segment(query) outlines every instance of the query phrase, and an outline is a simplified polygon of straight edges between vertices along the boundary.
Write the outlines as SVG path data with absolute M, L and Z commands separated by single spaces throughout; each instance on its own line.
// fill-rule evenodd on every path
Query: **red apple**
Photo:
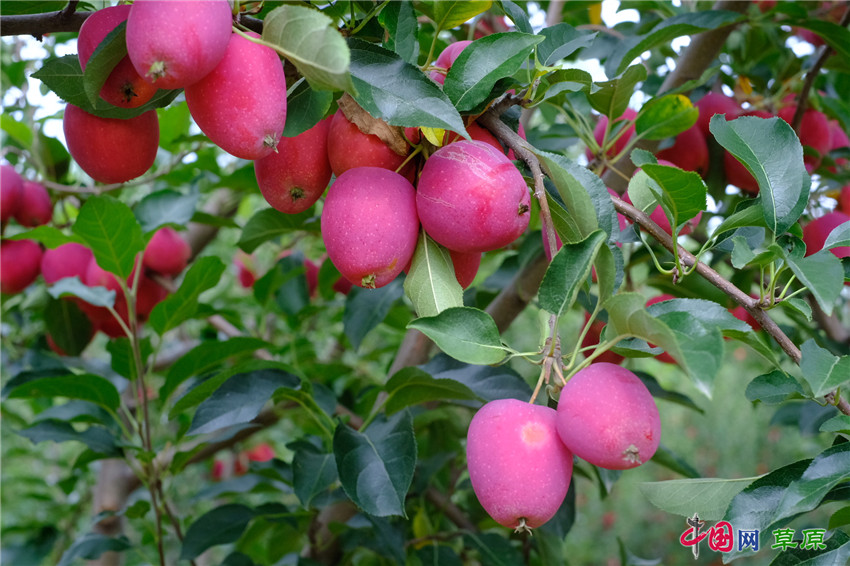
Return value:
M 72 242 L 61 245 L 54 249 L 46 249 L 41 260 L 40 269 L 46 283 L 50 285 L 64 278 L 77 277 L 85 284 L 88 266 L 93 257 L 92 251 L 81 244 Z
M 804 159 L 807 169 L 810 173 L 816 169 L 820 162 L 821 156 L 829 152 L 831 145 L 831 131 L 827 117 L 822 113 L 813 109 L 807 109 L 804 113 L 797 133 L 802 145 L 811 147 L 817 151 L 819 155 L 805 154 Z M 778 111 L 778 116 L 791 125 L 798 105 L 790 105 L 782 108 Z
M 610 147 L 606 153 L 607 159 L 612 159 L 621 152 L 635 135 L 635 128 L 634 121 L 637 116 L 637 112 L 631 108 L 627 108 L 621 116 L 615 120 L 612 130 L 618 126 L 622 120 L 632 122 L 625 131 L 620 130 L 614 135 L 618 135 L 617 141 Z M 594 129 L 594 137 L 599 145 L 603 144 L 603 139 L 608 122 L 607 116 L 601 115 Z M 592 161 L 594 157 L 588 147 L 585 152 L 588 161 Z M 609 140 L 613 134 L 609 131 Z
M 607 363 L 596 363 L 582 369 L 571 378 L 561 391 L 557 412 L 557 429 L 562 441 L 571 452 L 590 463 L 606 469 L 629 469 L 643 464 L 653 456 L 659 445 L 661 426 L 659 412 L 650 392 L 634 373 L 618 365 Z
M 310 129 L 292 138 L 285 137 L 281 138 L 276 151 L 254 163 L 256 179 L 261 192 L 266 200 L 272 207 L 281 212 L 291 214 L 302 212 L 310 208 L 319 199 L 326 189 L 332 174 L 327 152 L 328 138 L 331 116 L 320 121 Z
M 81 168 L 95 180 L 104 183 L 122 183 L 143 175 L 153 164 L 156 156 L 159 140 L 159 127 L 157 113 L 152 110 L 133 118 L 124 120 L 98 117 L 88 113 L 74 105 L 68 104 L 64 112 L 63 126 L 69 153 Z
M 591 325 L 581 343 L 581 347 L 585 348 L 590 346 L 594 346 L 600 343 L 601 336 L 605 326 L 605 322 L 596 318 Z M 621 364 L 626 358 L 610 350 L 608 350 L 593 360 L 593 363 L 602 363 Z M 585 325 L 590 319 L 590 314 L 585 311 Z M 589 352 L 584 355 L 589 355 Z
M 696 123 L 697 128 L 702 132 L 704 137 L 708 138 L 711 134 L 709 130 L 709 123 L 711 118 L 716 114 L 721 114 L 726 116 L 727 121 L 736 118 L 741 110 L 740 105 L 732 98 L 720 92 L 711 92 L 707 93 L 693 105 L 699 110 L 699 116 Z
M 444 85 L 446 74 L 454 62 L 460 54 L 473 41 L 465 40 L 455 42 L 449 45 L 442 51 L 433 64 L 436 67 L 445 69 L 445 72 L 442 72 L 434 70 L 429 73 L 430 78 L 441 85 Z
M 27 287 L 38 277 L 42 255 L 42 249 L 37 242 L 30 240 L 3 240 L 0 244 L 0 291 L 5 294 L 18 294 Z
M 697 125 L 695 125 L 676 136 L 673 146 L 660 151 L 657 155 L 658 161 L 665 160 L 686 171 L 695 171 L 704 177 L 708 174 L 709 158 L 708 147 L 704 135 Z
M 415 189 L 403 176 L 386 169 L 375 167 L 359 167 L 345 172 L 330 186 L 324 204 L 321 227 L 322 237 L 330 259 L 344 277 L 356 285 L 368 288 L 382 287 L 396 278 L 411 260 L 419 234 L 419 221 L 417 215 Z
M 812 255 L 822 249 L 830 233 L 837 227 L 845 223 L 850 222 L 850 215 L 840 212 L 832 212 L 811 221 L 803 227 L 803 240 L 806 245 L 806 256 Z M 840 246 L 834 247 L 830 250 L 835 256 L 841 258 L 850 257 L 850 246 Z
M 175 276 L 180 274 L 186 267 L 191 256 L 191 247 L 172 227 L 162 227 L 155 232 L 145 249 L 143 259 L 143 263 L 146 268 L 163 275 Z
M 53 211 L 53 207 L 48 193 L 44 186 L 39 183 L 32 181 L 24 181 L 22 197 L 15 212 L 15 219 L 23 226 L 30 227 L 34 227 L 46 224 L 52 219 Z
M 338 110 L 331 119 L 327 140 L 328 159 L 334 175 L 338 177 L 347 170 L 358 167 L 378 167 L 396 171 L 406 159 L 406 155 L 401 155 L 389 148 L 377 135 L 363 133 L 355 123 L 349 121 L 342 110 Z M 418 143 L 420 136 L 418 128 L 405 128 L 405 135 L 411 142 Z M 410 162 L 401 173 L 412 182 L 415 169 Z
M 208 75 L 223 57 L 232 33 L 232 17 L 230 1 L 224 0 L 136 0 L 133 4 L 127 20 L 126 35 L 128 55 L 138 74 L 159 88 L 168 89 L 186 88 Z
M 537 528 L 552 518 L 564 500 L 570 483 L 572 471 L 572 455 L 560 440 L 556 426 L 557 412 L 548 407 L 526 403 L 515 399 L 501 399 L 487 403 L 474 415 L 468 430 L 466 451 L 469 474 L 473 489 L 482 506 L 495 521 L 508 528 Z
M 2 164 L 0 167 L 0 222 L 4 223 L 14 215 L 23 197 L 23 180 L 11 164 Z
M 485 143 L 463 140 L 440 148 L 428 160 L 421 171 L 416 198 L 417 209 L 424 229 L 433 239 L 450 250 L 465 252 L 481 252 L 499 249 L 515 241 L 527 228 L 530 216 L 530 196 L 528 188 L 521 174 L 502 152 Z

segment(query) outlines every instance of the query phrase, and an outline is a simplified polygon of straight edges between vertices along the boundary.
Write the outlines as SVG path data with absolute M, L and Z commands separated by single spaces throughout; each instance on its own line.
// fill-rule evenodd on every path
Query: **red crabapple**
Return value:
M 104 183 L 122 183 L 142 175 L 153 165 L 159 144 L 159 126 L 157 114 L 152 110 L 130 119 L 101 118 L 88 113 L 76 106 L 68 104 L 64 113 L 63 126 L 69 153 L 81 168 L 95 180 Z
M 467 463 L 473 489 L 480 503 L 492 518 L 505 527 L 518 529 L 539 527 L 553 517 L 564 500 L 571 480 L 572 470 L 572 455 L 560 440 L 556 426 L 557 412 L 548 407 L 526 403 L 515 399 L 501 399 L 488 402 L 475 415 L 470 424 L 467 437 Z
M 327 140 L 328 159 L 334 175 L 338 177 L 347 170 L 358 167 L 379 167 L 395 171 L 403 164 L 407 156 L 398 154 L 376 135 L 363 133 L 356 124 L 348 120 L 342 110 L 338 110 L 331 119 Z M 418 128 L 405 128 L 405 135 L 412 143 L 418 143 L 420 136 Z M 412 182 L 415 171 L 412 163 L 408 163 L 401 173 Z
M 330 180 L 332 173 L 327 154 L 327 141 L 331 118 L 329 117 L 320 121 L 313 127 L 295 137 L 282 137 L 275 152 L 254 162 L 255 174 L 259 188 L 265 199 L 272 207 L 281 212 L 291 214 L 302 212 L 310 208 L 323 194 Z
M 828 236 L 836 227 L 850 221 L 850 215 L 840 212 L 832 212 L 811 221 L 803 227 L 803 240 L 806 245 L 806 257 L 822 250 Z M 831 248 L 831 251 L 837 258 L 850 257 L 850 246 L 839 246 Z
M 3 240 L 0 244 L 0 291 L 5 294 L 16 294 L 21 292 L 33 282 L 39 274 L 42 250 L 39 244 L 32 240 Z
M 410 262 L 419 236 L 419 221 L 417 216 L 415 190 L 404 177 L 387 169 L 376 167 L 358 167 L 347 171 L 337 178 L 328 190 L 322 214 L 321 232 L 329 258 L 344 277 L 356 285 L 368 288 L 382 287 L 395 279 Z
M 143 259 L 144 266 L 153 271 L 164 275 L 177 276 L 185 269 L 191 254 L 191 247 L 173 228 L 165 226 L 155 232 L 145 249 Z
M 53 213 L 53 207 L 48 192 L 42 184 L 32 181 L 24 181 L 22 197 L 15 212 L 15 218 L 22 226 L 33 227 L 40 226 L 46 224 L 51 220 Z
M 99 94 L 107 102 L 118 107 L 136 108 L 148 102 L 158 90 L 157 86 L 143 79 L 136 70 L 128 56 L 124 56 L 115 66 L 104 83 Z M 88 61 L 98 46 L 114 28 L 127 19 L 131 9 L 131 5 L 118 5 L 104 8 L 93 12 L 83 23 L 77 40 L 78 56 L 82 70 L 85 71 Z
M 253 160 L 260 159 L 269 155 L 275 151 L 284 130 L 286 118 L 286 82 L 282 63 L 277 54 L 271 47 L 258 44 L 238 34 L 233 34 L 227 46 L 224 56 L 213 70 L 201 79 L 185 89 L 186 101 L 192 117 L 206 136 L 220 148 L 239 158 Z M 250 37 L 260 37 L 251 31 Z
M 658 409 L 648 389 L 634 373 L 618 365 L 607 363 L 597 363 L 580 370 L 567 383 L 561 391 L 557 412 L 557 429 L 562 441 L 572 453 L 592 464 L 607 469 L 628 469 L 641 465 L 653 456 L 659 445 L 661 426 Z
M 416 201 L 420 219 L 425 230 L 433 239 L 450 250 L 465 252 L 481 252 L 499 249 L 515 241 L 525 230 L 529 223 L 530 197 L 528 188 L 521 174 L 505 154 L 482 142 L 462 140 L 440 148 L 425 163 L 419 179 Z
M 209 74 L 223 57 L 232 33 L 232 16 L 230 3 L 226 0 L 137 0 L 132 6 L 127 20 L 126 37 L 128 54 L 138 74 L 159 88 L 168 89 L 186 88 Z
M 709 128 L 710 119 L 716 114 L 720 114 L 725 115 L 727 121 L 736 118 L 741 111 L 739 104 L 732 98 L 720 92 L 712 92 L 707 93 L 693 105 L 699 110 L 699 116 L 696 123 L 698 128 L 706 138 L 711 135 Z
M 672 146 L 657 153 L 658 161 L 665 160 L 686 171 L 695 171 L 704 177 L 708 174 L 709 158 L 708 146 L 704 136 L 696 124 L 676 137 Z
M 42 257 L 40 267 L 43 278 L 47 284 L 51 285 L 64 278 L 73 277 L 79 278 L 81 282 L 85 283 L 88 266 L 93 257 L 92 251 L 83 245 L 75 242 L 70 242 L 51 249 L 45 250 Z
M 0 222 L 4 223 L 15 214 L 23 195 L 23 180 L 11 164 L 2 164 L 0 167 Z

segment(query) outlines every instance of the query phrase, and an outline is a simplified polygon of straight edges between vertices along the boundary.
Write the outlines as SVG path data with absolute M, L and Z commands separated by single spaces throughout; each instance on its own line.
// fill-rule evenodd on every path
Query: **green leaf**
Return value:
M 113 197 L 106 195 L 97 195 L 89 198 L 82 206 L 71 231 L 83 238 L 93 252 L 98 265 L 103 269 L 126 280 L 132 271 L 137 254 L 143 251 L 144 245 L 141 228 L 129 207 Z
M 435 378 L 419 368 L 413 367 L 400 369 L 387 382 L 384 389 L 387 394 L 385 408 L 387 415 L 391 415 L 409 406 L 432 401 L 451 400 L 474 400 L 479 398 L 469 387 L 455 380 L 446 378 Z
M 597 34 L 596 32 L 579 31 L 567 23 L 561 23 L 544 29 L 539 32 L 546 38 L 537 46 L 537 56 L 540 63 L 545 66 L 552 66 L 559 61 L 570 56 L 577 50 L 591 45 Z
M 161 335 L 193 317 L 197 311 L 199 296 L 205 291 L 215 286 L 219 281 L 225 269 L 225 264 L 218 258 L 211 255 L 197 259 L 187 271 L 180 288 L 176 292 L 154 307 L 149 321 L 154 330 Z
M 307 442 L 299 442 L 295 448 L 291 444 L 288 448 L 296 450 L 292 460 L 293 481 L 293 490 L 301 502 L 304 508 L 310 508 L 311 503 L 316 496 L 329 489 L 338 479 L 336 464 L 334 454 L 324 452 Z
M 58 299 L 62 297 L 72 296 L 77 297 L 95 306 L 106 307 L 114 306 L 115 302 L 116 292 L 103 287 L 90 287 L 82 283 L 77 276 L 60 279 L 48 288 L 48 294 L 52 297 Z
M 359 287 L 353 287 L 346 298 L 343 320 L 344 333 L 356 351 L 367 334 L 385 319 L 393 304 L 401 298 L 404 292 L 402 284 L 398 279 L 379 289 L 363 289 Z
M 167 399 L 176 389 L 179 385 L 192 376 L 199 375 L 214 368 L 221 363 L 231 358 L 250 354 L 259 349 L 269 347 L 268 343 L 258 338 L 250 337 L 234 337 L 224 341 L 209 341 L 201 343 L 185 354 L 171 366 L 166 377 L 166 380 L 159 392 L 160 398 Z
M 353 87 L 349 73 L 350 53 L 344 39 L 335 26 L 333 20 L 318 10 L 296 5 L 283 5 L 271 11 L 264 19 L 262 39 L 294 65 L 313 87 L 326 90 L 339 90 L 352 91 Z
M 422 332 L 431 339 L 447 354 L 458 360 L 472 364 L 489 365 L 501 363 L 509 351 L 502 345 L 498 329 L 495 322 L 490 315 L 483 311 L 470 307 L 455 307 L 443 311 L 438 316 L 419 318 L 409 323 L 407 328 L 414 328 Z
M 458 0 L 428 0 L 420 3 L 423 12 L 434 20 L 439 31 L 451 29 L 490 9 L 492 2 L 491 0 L 474 0 L 470 1 Z
M 831 515 L 827 529 L 832 530 L 843 526 L 850 525 L 850 506 L 840 509 Z
M 618 46 L 608 58 L 605 67 L 606 73 L 610 76 L 619 73 L 636 58 L 646 51 L 651 50 L 660 45 L 668 43 L 675 38 L 686 35 L 694 35 L 703 31 L 716 29 L 745 19 L 744 15 L 737 12 L 713 9 L 709 10 L 679 14 L 662 20 L 648 33 L 619 42 Z
M 166 224 L 172 224 L 178 226 L 186 226 L 193 217 L 200 195 L 199 193 L 192 193 L 185 195 L 170 189 L 166 189 L 149 194 L 143 198 L 135 208 L 134 213 L 144 233 L 148 233 Z
M 300 384 L 300 380 L 290 373 L 280 370 L 267 370 L 232 376 L 226 381 L 198 406 L 187 435 L 207 434 L 226 427 L 250 422 L 259 414 L 265 403 L 269 401 L 276 390 L 283 387 L 293 388 Z
M 119 24 L 111 31 L 106 36 L 91 55 L 86 65 L 86 69 L 83 74 L 83 86 L 87 96 L 92 105 L 96 107 L 108 104 L 100 98 L 100 92 L 104 84 L 117 64 L 127 55 L 126 38 L 126 21 Z
M 579 290 L 586 282 L 590 274 L 593 263 L 600 249 L 604 245 L 607 235 L 601 230 L 596 230 L 580 242 L 574 243 L 565 243 L 552 259 L 540 286 L 539 293 L 539 302 L 542 309 L 559 316 L 572 307 Z
M 850 222 L 844 222 L 833 229 L 828 236 L 825 241 L 823 249 L 830 249 L 839 246 L 850 246 Z
M 456 277 L 451 257 L 448 251 L 434 241 L 422 231 L 418 240 L 409 271 L 404 281 L 404 289 L 406 294 L 411 301 L 418 316 L 435 316 L 447 308 L 463 306 L 463 291 Z
M 638 484 L 640 491 L 655 506 L 667 512 L 691 518 L 696 512 L 702 520 L 711 521 L 718 521 L 722 519 L 729 504 L 736 495 L 753 482 L 753 478 L 733 479 L 711 478 L 692 478 L 653 482 L 645 482 Z
M 293 387 L 282 387 L 275 391 L 273 399 L 276 404 L 284 400 L 293 401 L 303 408 L 316 423 L 322 431 L 329 439 L 332 437 L 335 424 L 328 413 L 319 405 L 318 396 L 314 393 L 312 383 L 306 380 L 301 380 L 297 386 Z
M 500 534 L 483 532 L 466 532 L 464 535 L 464 547 L 474 549 L 478 551 L 480 555 L 481 564 L 484 566 L 513 566 L 523 563 L 523 559 L 518 548 L 510 543 L 508 539 Z
M 819 429 L 822 432 L 835 432 L 850 435 L 850 416 L 841 414 L 843 415 L 837 415 L 822 424 Z
M 746 525 L 751 529 L 758 529 L 765 538 L 774 526 L 790 518 L 816 508 L 831 489 L 847 479 L 847 471 L 850 467 L 850 442 L 831 446 L 812 460 L 802 460 L 773 471 L 754 482 L 735 497 L 730 504 L 724 518 L 734 525 Z M 737 555 L 734 551 L 724 556 L 725 562 Z
M 828 315 L 832 313 L 843 287 L 844 277 L 844 271 L 840 260 L 829 250 L 822 250 L 809 256 L 801 258 L 792 252 L 788 253 L 785 249 L 780 248 L 784 258 L 796 277 L 809 289 L 823 311 Z
M 513 76 L 527 60 L 536 45 L 543 41 L 545 37 L 517 32 L 494 33 L 474 41 L 464 49 L 453 63 L 446 76 L 443 90 L 460 112 L 467 112 L 475 108 L 489 97 L 498 79 Z
M 825 349 L 818 346 L 814 339 L 808 339 L 801 347 L 801 353 L 800 370 L 803 378 L 810 387 L 815 397 L 820 397 L 841 387 L 850 381 L 850 356 L 835 356 Z
M 803 397 L 804 393 L 803 389 L 799 382 L 791 376 L 780 370 L 774 370 L 769 373 L 761 375 L 753 379 L 747 386 L 745 393 L 746 399 L 752 402 L 760 401 L 766 404 L 779 404 L 790 398 L 799 398 Z
M 85 430 L 79 432 L 68 422 L 55 419 L 45 419 L 17 433 L 36 444 L 45 441 L 61 442 L 74 441 L 81 442 L 94 452 L 112 457 L 121 457 L 121 451 L 116 444 L 116 440 L 108 429 L 98 426 L 92 426 Z
M 261 210 L 252 216 L 245 225 L 238 243 L 239 248 L 248 253 L 252 252 L 263 243 L 272 239 L 292 232 L 296 230 L 305 229 L 304 223 L 313 218 L 313 214 L 310 210 L 296 214 L 285 214 L 271 208 Z M 310 229 L 318 230 L 318 224 Z
M 125 378 L 132 381 L 138 379 L 138 370 L 135 359 L 134 346 L 128 337 L 124 336 L 110 340 L 106 347 L 107 350 L 110 355 L 110 364 L 113 371 Z M 144 337 L 139 339 L 138 344 L 139 356 L 143 365 L 147 362 L 148 357 L 153 353 L 150 337 Z
M 77 55 L 69 55 L 46 60 L 38 71 L 32 74 L 32 77 L 39 79 L 52 91 L 56 93 L 61 99 L 78 107 L 89 113 L 106 118 L 127 119 L 135 117 L 153 109 L 169 105 L 181 91 L 160 89 L 150 101 L 137 108 L 122 108 L 113 106 L 99 98 L 97 106 L 93 106 L 86 93 L 83 74 Z
M 57 566 L 69 566 L 74 563 L 77 559 L 94 560 L 98 559 L 104 552 L 123 552 L 133 547 L 128 539 L 123 536 L 113 538 L 97 533 L 88 533 L 76 540 L 63 554 Z
M 707 208 L 706 198 L 707 192 L 706 185 L 698 173 L 669 166 L 647 163 L 642 166 L 642 171 L 649 178 L 653 180 L 662 191 L 660 195 L 654 185 L 640 182 L 641 174 L 636 175 L 629 184 L 629 195 L 632 199 L 635 206 L 646 212 L 651 213 L 655 203 L 661 204 L 668 218 L 672 217 L 671 226 L 680 226 Z
M 610 237 L 616 238 L 619 234 L 618 222 L 611 198 L 600 178 L 585 168 L 561 155 L 537 151 L 537 155 L 545 172 L 553 182 L 578 232 L 579 240 L 586 238 L 600 227 Z
M 646 68 L 639 64 L 628 68 L 622 74 L 611 80 L 592 84 L 589 92 L 588 99 L 593 108 L 611 120 L 619 118 L 625 111 L 638 83 L 645 80 L 647 76 Z
M 710 122 L 710 130 L 720 144 L 745 166 L 758 182 L 763 213 L 767 227 L 777 235 L 781 235 L 795 223 L 803 211 L 808 200 L 811 179 L 803 164 L 803 151 L 798 138 L 788 123 L 777 117 L 765 119 L 754 116 L 746 116 L 727 122 L 723 116 L 714 116 Z
M 691 127 L 697 120 L 699 112 L 685 95 L 665 95 L 651 100 L 645 104 L 639 113 L 635 123 L 635 130 L 636 134 L 650 140 L 660 140 L 677 135 Z
M 523 378 L 508 366 L 504 365 L 497 366 L 471 365 L 460 362 L 444 354 L 438 354 L 426 364 L 418 367 L 437 380 L 452 380 L 466 386 L 478 397 L 486 401 L 490 401 L 498 399 L 529 399 L 532 393 L 531 389 Z
M 234 542 L 239 539 L 250 521 L 257 515 L 256 510 L 241 504 L 228 504 L 217 507 L 206 513 L 193 522 L 185 533 L 180 556 L 180 560 L 192 560 L 211 547 Z
M 67 235 L 56 227 L 44 225 L 45 226 L 39 226 L 31 230 L 22 232 L 9 237 L 10 240 L 30 239 L 42 243 L 46 248 L 54 249 L 66 243 L 73 242 L 83 244 L 87 243 L 82 237 L 75 235 Z
M 18 120 L 5 113 L 0 116 L 0 129 L 8 134 L 13 139 L 26 149 L 32 146 L 34 138 L 32 129 L 24 120 Z
M 619 335 L 632 336 L 651 342 L 665 350 L 682 365 L 684 361 L 684 356 L 679 346 L 676 336 L 668 326 L 648 313 L 645 307 L 645 299 L 637 293 L 620 293 L 603 302 L 602 306 L 608 313 L 609 317 L 605 329 L 605 336 L 607 340 Z
M 499 3 L 507 16 L 515 25 L 518 31 L 530 34 L 535 33 L 529 21 L 529 18 L 525 11 L 517 3 L 510 0 L 500 0 Z
M 740 208 L 730 215 L 725 218 L 714 230 L 712 234 L 712 238 L 716 238 L 721 234 L 744 227 L 754 226 L 767 228 L 761 206 L 758 206 L 759 200 L 752 200 L 743 202 L 754 205 L 744 208 Z
M 84 350 L 91 340 L 93 332 L 91 322 L 74 301 L 58 300 L 50 298 L 44 310 L 46 330 L 56 346 L 69 356 L 77 356 Z
M 342 423 L 337 427 L 333 441 L 333 448 L 337 466 L 344 491 L 355 504 L 368 514 L 381 517 L 393 515 L 406 516 L 404 501 L 413 477 L 416 461 L 416 441 L 414 435 L 412 418 L 407 410 L 388 418 L 380 414 L 364 432 L 356 431 Z
M 405 61 L 413 65 L 417 64 L 419 52 L 418 25 L 415 12 L 413 8 L 413 3 L 409 0 L 404 0 L 395 2 L 390 2 L 383 8 L 378 16 L 378 20 L 382 27 L 386 29 L 388 37 L 386 41 L 386 47 L 396 53 Z
M 320 120 L 324 118 L 333 100 L 333 95 L 331 91 L 313 89 L 303 77 L 290 87 L 287 94 L 287 117 L 283 137 L 295 137 L 315 126 Z
M 678 392 L 666 389 L 658 382 L 656 378 L 644 372 L 636 371 L 635 373 L 647 388 L 651 394 L 656 399 L 660 399 L 686 407 L 703 414 L 705 412 L 688 396 Z
M 651 458 L 652 461 L 670 470 L 687 478 L 700 478 L 699 472 L 693 468 L 690 464 L 681 457 L 662 444 L 658 448 Z
M 10 398 L 48 398 L 63 397 L 91 402 L 112 411 L 116 411 L 120 403 L 120 395 L 115 386 L 107 379 L 91 374 L 64 374 L 44 375 L 40 372 L 25 372 L 18 375 L 7 383 L 3 390 L 3 396 Z
M 350 39 L 352 80 L 358 92 L 354 98 L 357 103 L 372 116 L 383 120 L 392 126 L 413 127 L 428 127 L 446 129 L 465 135 L 466 131 L 461 116 L 443 91 L 417 67 L 405 61 L 398 55 L 377 45 L 356 39 Z

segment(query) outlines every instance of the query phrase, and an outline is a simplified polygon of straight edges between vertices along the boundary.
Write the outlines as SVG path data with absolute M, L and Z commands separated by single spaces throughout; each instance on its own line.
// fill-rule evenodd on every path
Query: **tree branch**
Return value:
M 0 36 L 30 35 L 41 41 L 45 34 L 61 32 L 78 32 L 84 22 L 93 12 L 76 12 L 77 1 L 71 1 L 63 10 L 38 14 L 12 15 L 0 16 Z

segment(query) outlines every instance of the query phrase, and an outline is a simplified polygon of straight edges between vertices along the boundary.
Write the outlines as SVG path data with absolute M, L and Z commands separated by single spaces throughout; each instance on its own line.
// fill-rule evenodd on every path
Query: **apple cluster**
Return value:
M 66 278 L 76 278 L 88 287 L 103 287 L 116 293 L 114 309 L 121 319 L 120 323 L 106 307 L 93 305 L 76 296 L 65 299 L 73 301 L 91 322 L 91 338 L 98 330 L 111 338 L 126 336 L 122 325 L 130 325 L 128 301 L 117 278 L 100 267 L 95 260 L 92 250 L 79 243 L 71 242 L 43 251 L 39 244 L 31 240 L 3 240 L 2 247 L 0 277 L 3 293 L 16 293 L 21 291 L 41 274 L 49 287 Z M 146 321 L 154 307 L 168 295 L 167 283 L 184 270 L 191 255 L 190 245 L 171 227 L 163 227 L 156 231 L 148 243 L 142 256 L 141 271 L 137 276 L 135 268 L 125 283 L 128 289 L 136 285 L 135 300 L 135 309 L 138 325 Z M 48 343 L 60 356 L 64 354 L 48 334 Z
M 100 97 L 116 107 L 138 108 L 150 101 L 160 89 L 183 89 L 189 110 L 196 124 L 211 141 L 230 154 L 245 159 L 260 159 L 274 152 L 282 135 L 286 117 L 286 84 L 282 62 L 274 50 L 233 31 L 231 7 L 229 0 L 202 0 L 203 8 L 195 1 L 174 1 L 140 0 L 130 5 L 118 5 L 99 10 L 87 18 L 79 33 L 78 56 L 83 70 L 105 38 L 120 24 L 126 22 L 127 56 L 114 67 L 100 91 Z M 70 104 L 66 107 L 63 123 L 69 153 L 88 175 L 101 183 L 122 183 L 142 175 L 154 164 L 159 140 L 159 124 L 156 112 L 151 110 L 129 119 L 98 117 Z M 174 37 L 193 38 L 186 42 L 173 41 Z
M 576 373 L 561 390 L 557 410 L 512 399 L 502 399 L 488 402 L 472 417 L 467 436 L 467 465 L 473 489 L 483 507 L 496 522 L 506 527 L 520 530 L 539 527 L 553 517 L 563 502 L 571 481 L 574 456 L 604 469 L 621 470 L 637 467 L 650 459 L 658 448 L 661 429 L 659 412 L 649 390 L 634 373 L 618 365 L 603 362 L 590 365 Z

